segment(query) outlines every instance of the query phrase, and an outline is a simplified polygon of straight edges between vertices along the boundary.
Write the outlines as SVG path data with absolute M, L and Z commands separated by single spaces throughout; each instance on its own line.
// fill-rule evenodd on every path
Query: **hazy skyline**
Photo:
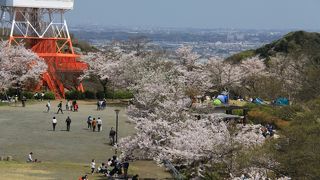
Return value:
M 152 27 L 165 27 L 188 28 L 228 28 L 251 29 L 320 29 L 320 2 L 319 0 L 226 0 L 75 0 L 75 9 L 67 13 L 67 19 L 70 25 L 97 24 L 105 26 Z

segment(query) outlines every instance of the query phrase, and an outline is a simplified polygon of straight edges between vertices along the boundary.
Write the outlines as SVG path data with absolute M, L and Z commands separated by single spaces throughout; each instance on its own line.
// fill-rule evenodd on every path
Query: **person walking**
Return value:
M 94 117 L 92 123 L 92 129 L 94 133 L 96 128 L 97 122 L 95 118 Z
M 25 96 L 23 96 L 21 100 L 22 102 L 22 106 L 25 107 L 26 106 L 26 102 L 27 100 Z
M 57 124 L 57 120 L 56 117 L 53 117 L 52 121 L 53 131 L 55 131 L 55 128 Z
M 67 104 L 69 108 L 70 111 L 73 111 L 73 108 L 71 100 L 68 100 Z
M 76 100 L 73 100 L 72 103 L 73 111 L 75 111 L 75 105 L 77 104 Z
M 91 172 L 92 176 L 95 170 L 95 166 L 96 164 L 94 159 L 92 159 L 91 166 Z
M 113 127 L 111 127 L 109 134 L 110 144 L 113 145 L 115 144 L 115 139 L 116 131 L 113 130 Z
M 101 109 L 100 102 L 98 99 L 97 104 L 97 111 L 99 111 Z
M 66 111 L 69 111 L 69 107 L 70 109 L 69 104 L 69 100 L 67 100 L 66 103 Z
M 79 107 L 77 103 L 74 105 L 74 112 L 78 112 L 78 109 Z
M 18 100 L 18 95 L 15 95 L 14 99 L 15 105 L 16 107 L 17 105 L 19 98 Z
M 97 121 L 98 131 L 99 133 L 102 129 L 101 130 L 102 122 L 102 121 L 100 117 L 98 117 Z
M 92 127 L 92 117 L 90 115 L 87 120 L 88 128 L 89 129 L 93 128 Z
M 51 104 L 49 100 L 46 105 L 47 109 L 48 114 L 49 113 L 51 106 Z
M 57 113 L 58 115 L 60 110 L 63 115 L 62 105 L 62 101 L 60 101 L 60 103 L 58 105 L 58 109 Z
M 67 131 L 70 131 L 71 120 L 72 119 L 68 116 L 66 120 L 67 127 Z

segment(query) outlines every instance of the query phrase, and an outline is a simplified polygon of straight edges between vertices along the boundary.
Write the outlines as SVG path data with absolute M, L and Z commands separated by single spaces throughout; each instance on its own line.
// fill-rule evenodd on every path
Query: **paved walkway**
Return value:
M 0 106 L 0 156 L 5 155 L 10 155 L 19 161 L 25 161 L 27 154 L 32 151 L 34 154 L 34 158 L 44 161 L 50 162 L 66 162 L 89 163 L 93 158 L 98 162 L 104 161 L 114 154 L 114 150 L 107 143 L 107 139 L 110 127 L 115 127 L 115 109 L 120 109 L 119 120 L 119 137 L 124 137 L 134 133 L 134 124 L 128 123 L 124 107 L 108 107 L 103 111 L 97 111 L 95 102 L 89 102 L 79 101 L 79 112 L 73 112 L 67 111 L 63 114 L 56 114 L 58 101 L 52 102 L 53 110 L 49 113 L 45 113 L 45 108 L 46 101 L 30 105 L 24 108 L 18 107 Z M 96 117 L 101 117 L 103 124 L 102 132 L 93 132 L 87 129 L 87 125 L 86 120 L 89 115 Z M 64 131 L 66 130 L 65 120 L 68 115 L 72 118 L 71 132 Z M 58 122 L 55 133 L 53 132 L 51 123 L 53 115 L 57 117 Z

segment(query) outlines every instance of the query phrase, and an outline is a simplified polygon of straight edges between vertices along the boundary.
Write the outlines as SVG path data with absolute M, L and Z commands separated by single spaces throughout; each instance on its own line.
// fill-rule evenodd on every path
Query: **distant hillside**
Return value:
M 295 31 L 297 32 L 292 32 L 286 35 L 282 38 L 255 50 L 250 50 L 241 52 L 237 54 L 230 56 L 225 60 L 233 63 L 237 63 L 241 61 L 246 58 L 259 55 L 262 58 L 266 58 L 267 60 L 271 57 L 275 56 L 276 54 L 281 53 L 286 55 L 296 57 L 294 56 L 304 54 L 313 57 L 320 56 L 320 33 L 314 33 L 302 31 Z

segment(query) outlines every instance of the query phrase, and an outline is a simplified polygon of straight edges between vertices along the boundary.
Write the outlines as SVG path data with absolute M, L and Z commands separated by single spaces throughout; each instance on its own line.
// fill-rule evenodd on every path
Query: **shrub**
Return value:
M 133 98 L 133 93 L 127 90 L 119 90 L 114 93 L 114 98 L 117 99 L 129 99 Z
M 96 97 L 97 99 L 101 99 L 105 98 L 105 95 L 103 91 L 100 91 L 96 93 Z
M 46 92 L 44 95 L 44 99 L 51 100 L 55 100 L 55 94 L 52 92 Z
M 18 90 L 16 89 L 10 88 L 6 93 L 7 95 L 12 97 L 18 94 Z
M 89 92 L 88 90 L 84 92 L 85 98 L 88 99 L 95 99 L 96 98 L 96 94 L 94 92 L 90 91 Z
M 127 90 L 117 90 L 113 92 L 110 92 L 108 91 L 105 96 L 106 98 L 113 99 L 130 99 L 134 97 L 132 92 L 131 92 Z
M 256 108 L 260 106 L 261 106 L 263 105 L 259 105 L 252 103 L 247 103 L 244 107 L 248 108 L 250 110 Z
M 8 98 L 7 97 L 4 93 L 0 93 L 0 100 L 4 100 Z
M 249 120 L 257 124 L 272 124 L 276 126 L 276 127 L 281 129 L 288 126 L 289 124 L 289 122 L 281 119 L 266 112 L 264 112 L 260 110 L 253 110 L 249 112 L 248 115 Z
M 284 106 L 271 106 L 255 105 L 257 106 L 252 105 L 249 109 L 254 110 L 258 110 L 266 113 L 284 120 L 289 121 L 293 119 L 298 112 L 302 112 L 303 109 L 302 108 L 300 105 Z
M 85 99 L 85 94 L 81 92 L 76 90 L 71 90 L 73 91 L 69 91 L 65 93 L 66 100 L 67 99 L 74 100 L 78 100 Z
M 303 110 L 301 106 L 297 105 L 294 105 L 292 106 L 276 107 L 272 113 L 274 115 L 282 119 L 289 121 L 291 121 L 295 116 L 298 112 L 302 112 Z
M 28 99 L 33 99 L 34 97 L 34 93 L 30 92 L 23 92 L 22 95 L 23 96 L 27 98 Z
M 233 110 L 232 111 L 233 116 L 234 115 L 243 116 L 243 110 L 241 109 L 235 109 Z

